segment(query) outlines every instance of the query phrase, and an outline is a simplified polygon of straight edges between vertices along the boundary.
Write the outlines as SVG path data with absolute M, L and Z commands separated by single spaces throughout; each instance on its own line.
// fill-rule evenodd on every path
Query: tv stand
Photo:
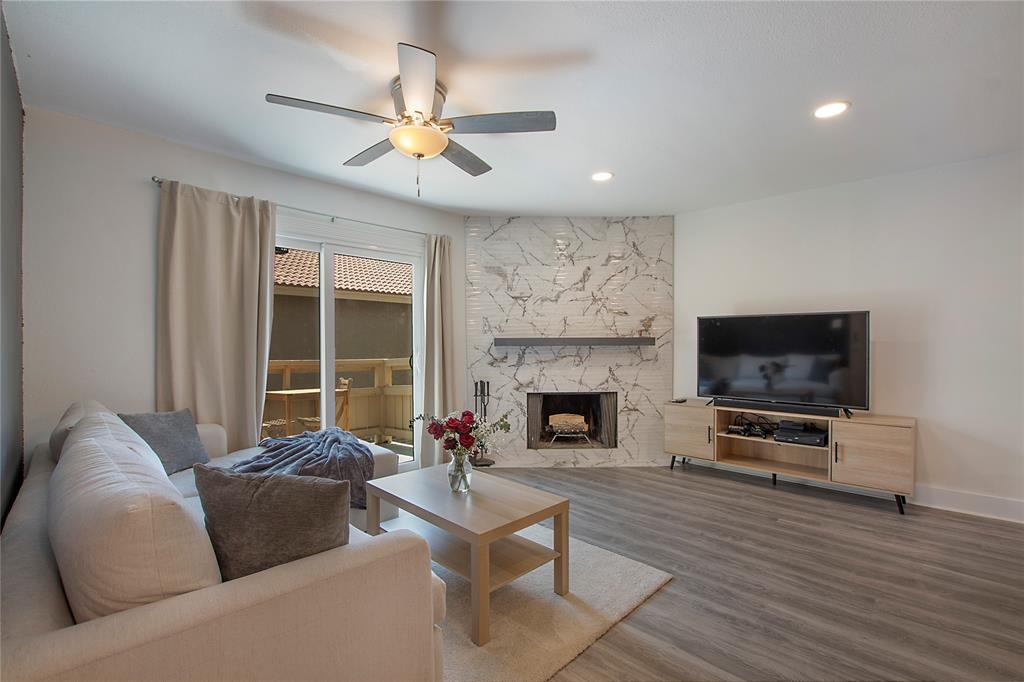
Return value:
M 714 405 L 701 405 L 698 401 L 665 404 L 665 452 L 671 456 L 673 469 L 677 459 L 712 462 L 752 473 L 771 474 L 774 485 L 778 476 L 792 479 L 840 484 L 849 487 L 893 494 L 900 515 L 904 513 L 905 495 L 913 495 L 914 483 L 916 424 L 915 419 L 835 410 L 833 415 L 808 414 L 773 404 L 742 401 L 740 406 L 717 399 Z M 739 413 L 776 422 L 784 419 L 808 422 L 827 432 L 828 436 L 824 446 L 789 443 L 728 432 L 728 427 Z

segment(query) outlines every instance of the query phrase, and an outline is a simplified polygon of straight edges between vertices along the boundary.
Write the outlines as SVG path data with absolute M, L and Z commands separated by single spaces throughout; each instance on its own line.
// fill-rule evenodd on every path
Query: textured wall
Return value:
M 512 431 L 501 444 L 495 460 L 502 466 L 560 466 L 645 465 L 662 463 L 662 404 L 671 397 L 673 349 L 673 217 L 633 217 L 629 218 L 468 218 L 466 230 L 466 284 L 469 381 L 491 381 L 491 416 L 511 409 Z M 556 449 L 526 450 L 526 393 L 540 391 L 592 391 L 618 391 L 618 449 Z M 642 331 L 658 339 L 654 347 L 572 347 L 494 348 L 494 336 L 636 336 Z

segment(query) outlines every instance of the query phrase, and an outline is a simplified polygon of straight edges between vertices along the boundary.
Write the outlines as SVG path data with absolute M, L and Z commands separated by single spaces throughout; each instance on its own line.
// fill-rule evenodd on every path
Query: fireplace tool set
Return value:
M 479 380 L 474 382 L 474 411 L 481 421 L 487 422 L 487 414 L 490 398 L 490 381 Z M 479 455 L 471 458 L 472 467 L 485 467 L 494 465 L 494 460 L 484 457 L 485 452 L 481 451 Z

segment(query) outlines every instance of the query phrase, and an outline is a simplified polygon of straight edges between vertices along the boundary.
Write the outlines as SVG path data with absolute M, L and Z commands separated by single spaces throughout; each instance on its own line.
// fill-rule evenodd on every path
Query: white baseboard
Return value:
M 915 493 L 910 502 L 918 505 L 1023 523 L 1024 523 L 1024 500 L 1000 497 L 944 488 L 921 484 L 915 485 Z

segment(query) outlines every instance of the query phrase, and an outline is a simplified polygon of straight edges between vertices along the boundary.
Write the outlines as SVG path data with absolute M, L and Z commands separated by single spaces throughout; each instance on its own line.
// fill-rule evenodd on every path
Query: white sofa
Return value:
M 28 472 L 0 536 L 1 573 L 0 580 L 0 677 L 4 680 L 388 680 L 441 680 L 443 671 L 441 629 L 445 608 L 445 584 L 432 573 L 428 547 L 422 538 L 404 530 L 371 538 L 356 527 L 350 528 L 350 544 L 243 577 L 75 624 L 50 542 L 47 517 L 49 482 L 57 461 L 46 444 L 34 451 Z M 226 452 L 225 430 L 215 425 L 200 425 L 198 430 L 214 466 L 227 466 L 250 455 L 252 451 Z M 374 445 L 375 477 L 397 472 L 397 456 Z M 191 469 L 168 477 L 185 498 L 197 495 Z M 364 515 L 354 515 L 353 524 L 366 521 Z

